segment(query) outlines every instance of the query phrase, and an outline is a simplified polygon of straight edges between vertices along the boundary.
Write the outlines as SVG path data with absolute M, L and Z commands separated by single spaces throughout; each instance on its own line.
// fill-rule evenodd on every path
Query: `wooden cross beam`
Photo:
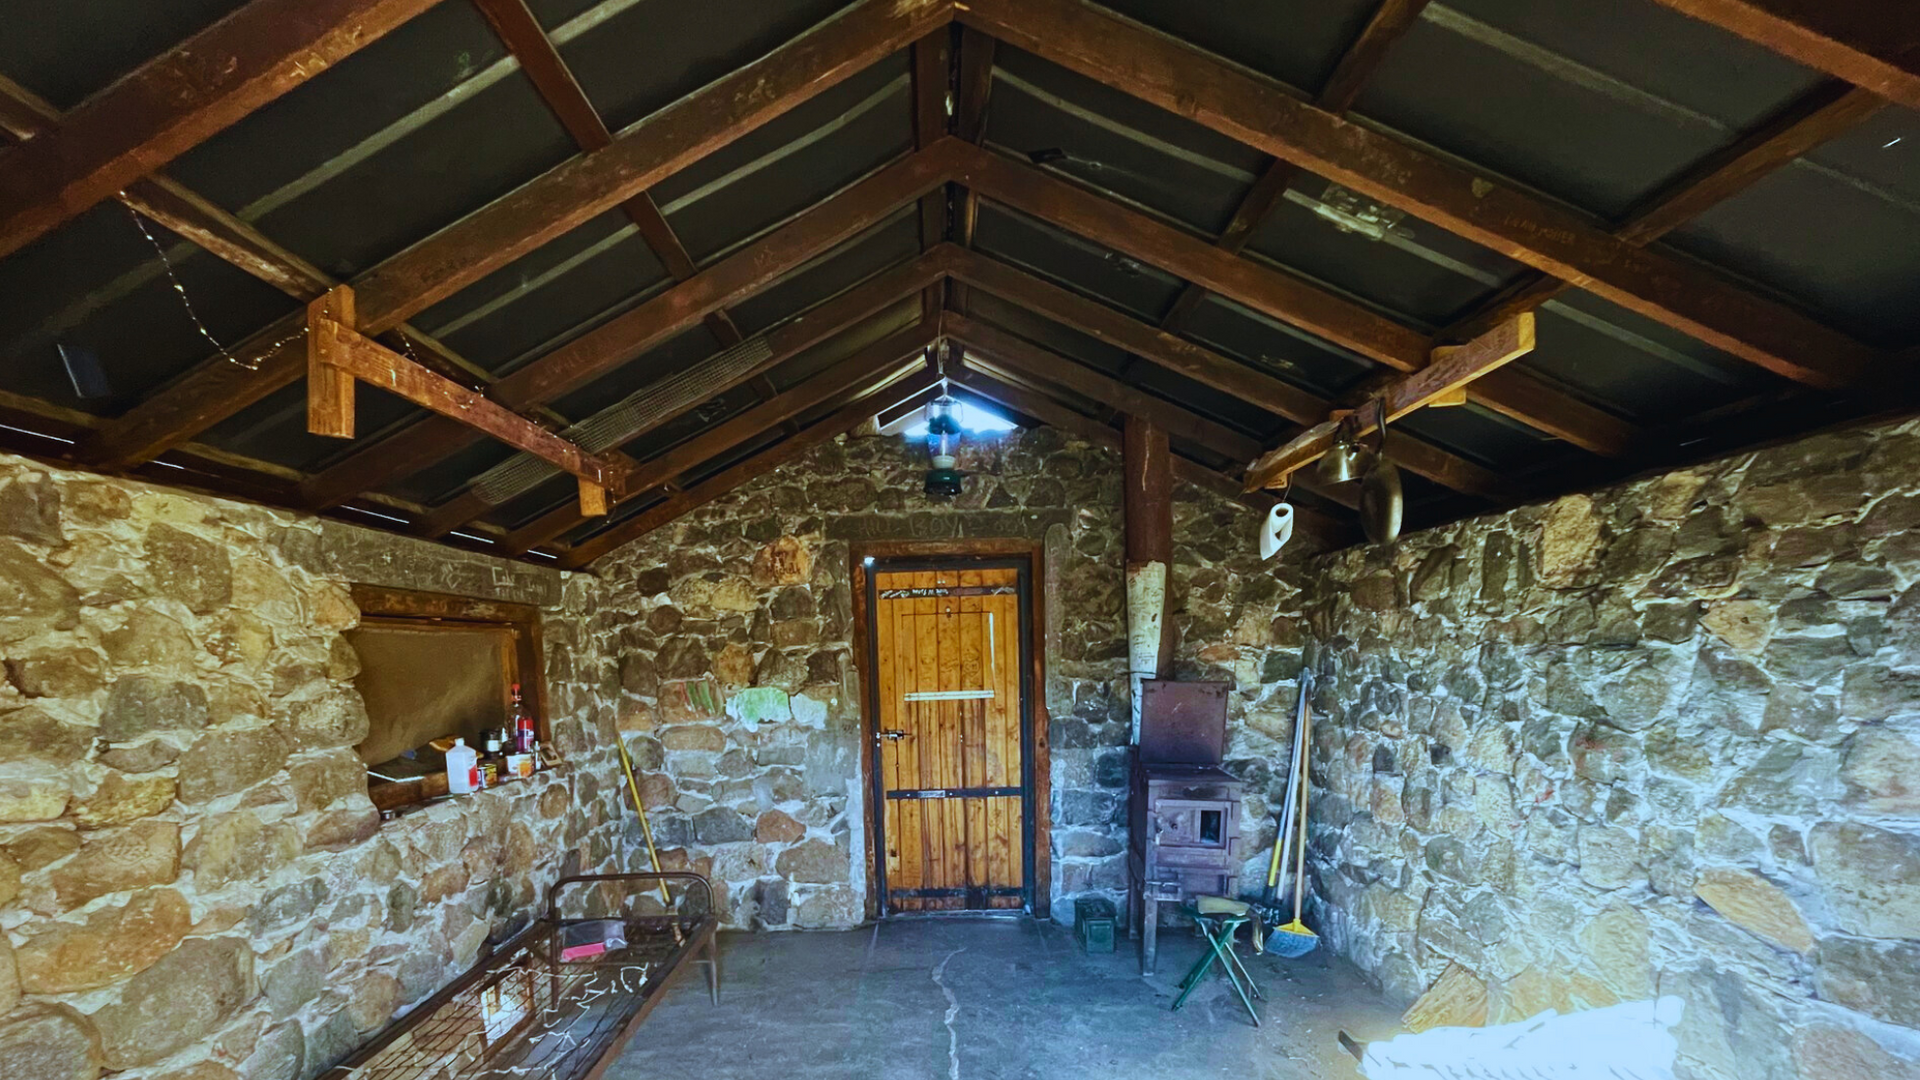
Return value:
M 617 505 L 676 482 L 680 476 L 755 439 L 851 390 L 865 394 L 906 374 L 901 366 L 904 359 L 935 343 L 935 323 L 923 320 L 872 343 L 826 371 L 727 420 L 710 427 L 656 457 L 643 461 L 624 476 L 612 495 Z M 583 516 L 564 505 L 510 532 L 502 547 L 515 555 L 548 541 L 579 525 Z
M 1378 412 L 1365 408 L 1332 416 L 1250 464 L 1245 484 L 1249 490 L 1280 485 L 1295 471 L 1321 457 L 1333 446 L 1341 424 L 1351 416 L 1356 423 L 1352 434 L 1359 436 L 1376 431 L 1382 416 L 1386 422 L 1394 421 L 1422 407 L 1447 400 L 1473 380 L 1533 350 L 1535 343 L 1534 316 L 1525 312 L 1462 347 L 1436 349 L 1433 362 L 1420 371 L 1394 381 L 1377 396 Z
M 640 193 L 864 70 L 952 19 L 950 3 L 901 4 L 896 0 L 863 0 L 755 61 L 617 133 L 613 144 L 598 152 L 575 157 L 381 263 L 355 279 L 363 332 L 378 334 Z M 265 328 L 232 348 L 234 355 L 260 357 L 256 370 L 211 357 L 94 434 L 77 453 L 95 467 L 124 467 L 152 457 L 239 412 L 300 378 L 306 366 L 292 349 L 259 355 L 300 325 L 297 316 Z
M 1809 67 L 1820 70 L 1914 109 L 1920 109 L 1920 7 L 1907 0 L 1658 0 L 1665 6 L 1748 39 Z
M 925 394 L 938 386 L 938 377 L 923 368 L 881 393 L 856 398 L 826 418 L 728 468 L 682 490 L 661 503 L 613 525 L 569 549 L 556 563 L 561 569 L 579 570 L 594 560 L 795 459 L 814 448 L 857 428 L 880 410 L 902 400 Z
M 623 481 L 623 471 L 511 410 L 396 353 L 352 328 L 354 301 L 352 288 L 340 285 L 308 307 L 309 387 L 309 430 L 315 434 L 351 439 L 354 434 L 354 382 L 366 382 L 540 458 L 579 478 L 580 513 L 590 517 L 607 513 L 606 489 Z

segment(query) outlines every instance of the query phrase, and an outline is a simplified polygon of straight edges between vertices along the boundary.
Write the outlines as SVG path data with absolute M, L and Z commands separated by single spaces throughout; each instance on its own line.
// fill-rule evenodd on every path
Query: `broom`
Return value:
M 1278 926 L 1285 920 L 1285 914 L 1276 895 L 1282 871 L 1289 861 L 1294 825 L 1294 813 L 1298 799 L 1299 777 L 1302 770 L 1304 712 L 1312 685 L 1311 673 L 1303 669 L 1299 677 L 1298 696 L 1292 734 L 1288 780 L 1282 807 L 1278 816 L 1278 829 L 1272 849 L 1265 887 L 1257 908 L 1262 927 Z
M 1304 859 L 1307 842 L 1307 819 L 1309 775 L 1307 749 L 1311 734 L 1312 723 L 1311 708 L 1306 703 L 1308 685 L 1304 679 L 1301 694 L 1299 745 L 1298 804 L 1290 808 L 1296 820 L 1293 920 L 1285 925 L 1276 927 L 1267 935 L 1266 950 L 1284 958 L 1300 958 L 1313 951 L 1317 944 L 1317 935 L 1301 921 L 1304 887 Z

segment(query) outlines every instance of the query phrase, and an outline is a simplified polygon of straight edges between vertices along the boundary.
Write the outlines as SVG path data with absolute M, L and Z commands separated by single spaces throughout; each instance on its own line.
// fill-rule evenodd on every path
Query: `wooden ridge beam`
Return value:
M 874 397 L 884 400 L 886 405 L 927 393 L 939 385 L 937 376 L 923 369 L 877 394 L 855 399 L 824 419 L 741 462 L 684 489 L 667 500 L 586 539 L 569 549 L 557 562 L 561 569 L 579 570 L 604 555 L 760 477 L 814 449 L 859 427 L 883 406 L 874 404 Z
M 614 136 L 525 0 L 473 0 L 546 104 L 583 153 L 593 153 L 614 143 Z M 696 264 L 648 191 L 641 191 L 622 203 L 620 209 L 636 228 L 644 242 L 675 281 L 685 281 L 699 271 Z M 709 314 L 704 320 L 710 332 L 724 347 L 738 343 L 743 337 L 724 309 Z
M 1393 45 L 1410 29 L 1430 0 L 1381 0 L 1365 27 L 1346 48 L 1314 101 L 1319 107 L 1337 115 L 1347 113 Z M 1275 158 L 1244 195 L 1225 228 L 1214 241 L 1222 250 L 1239 253 L 1278 205 L 1300 170 L 1295 163 Z M 1189 281 L 1162 321 L 1163 328 L 1179 332 L 1209 290 Z
M 1434 344 L 1427 336 L 1356 303 L 1284 273 L 1267 268 L 1031 166 L 976 148 L 962 147 L 961 181 L 988 197 L 1202 286 L 1403 373 L 1425 366 Z M 1632 442 L 1629 426 L 1544 384 L 1529 374 L 1512 370 L 1498 380 L 1474 385 L 1469 394 L 1474 402 L 1594 452 L 1618 455 Z
M 427 9 L 439 0 L 254 0 L 100 90 L 65 116 L 58 127 L 0 157 L 0 258 L 22 248 L 313 77 Z
M 1913 109 L 1920 109 L 1920 7 L 1900 0 L 1657 0 L 1669 8 L 1732 33 L 1801 63 Z
M 992 87 L 995 47 L 994 39 L 969 27 L 960 27 L 959 37 L 958 72 L 955 80 L 953 130 L 956 138 L 978 146 L 983 140 Z M 978 194 L 972 188 L 961 186 L 955 205 L 955 219 L 952 227 L 954 243 L 971 248 L 978 215 Z M 968 311 L 965 285 L 950 281 L 947 287 L 948 306 L 954 311 Z
M 709 312 L 752 295 L 813 258 L 834 248 L 920 196 L 948 175 L 950 144 L 945 141 L 912 155 L 840 192 L 696 275 L 527 364 L 495 383 L 490 395 L 515 411 L 547 402 L 608 373 L 697 322 Z M 475 438 L 467 429 L 429 417 L 365 447 L 313 477 L 305 487 L 312 509 L 324 507 L 441 460 L 474 442 Z M 944 259 L 932 254 L 916 265 L 928 284 L 938 279 Z
M 1338 412 L 1250 464 L 1245 483 L 1249 489 L 1277 486 L 1302 467 L 1320 458 L 1332 447 L 1342 423 L 1346 423 L 1355 439 L 1377 430 L 1382 422 L 1391 423 L 1422 407 L 1441 403 L 1476 378 L 1530 352 L 1535 346 L 1534 317 L 1526 312 L 1462 347 L 1437 349 L 1434 361 L 1424 369 L 1396 380 L 1375 397 L 1380 409 L 1371 412 L 1364 406 L 1350 413 Z
M 952 19 L 948 0 L 903 5 L 894 0 L 863 0 L 757 60 L 618 133 L 612 146 L 568 161 L 378 265 L 355 280 L 363 332 L 375 336 L 663 180 L 827 90 Z M 115 467 L 143 460 L 188 439 L 300 378 L 304 360 L 293 348 L 268 349 L 301 325 L 296 315 L 261 330 L 233 347 L 234 355 L 260 359 L 257 371 L 210 357 L 100 431 L 83 450 L 84 461 L 100 467 Z
M 341 285 L 309 307 L 309 430 L 318 434 L 351 439 L 354 432 L 354 381 L 368 383 L 549 462 L 579 479 L 582 515 L 605 514 L 606 487 L 623 485 L 624 471 L 484 396 L 432 372 L 356 331 L 352 325 L 354 302 L 351 287 Z
M 951 25 L 944 25 L 913 44 L 911 52 L 911 118 L 915 150 L 923 150 L 949 135 L 950 122 L 947 109 L 953 55 Z M 919 221 L 920 243 L 923 252 L 946 240 L 948 206 L 946 182 L 919 198 Z M 933 318 L 945 303 L 945 281 L 928 285 L 923 294 L 922 316 Z
M 1859 125 L 1886 105 L 1884 98 L 1835 80 L 1812 89 L 1758 127 L 1694 165 L 1646 199 L 1614 228 L 1614 235 L 1625 243 L 1643 247 L 1790 163 L 1808 151 Z M 1440 332 L 1441 340 L 1466 341 L 1522 312 L 1533 310 L 1573 286 L 1568 281 L 1535 271 L 1526 274 Z
M 1299 100 L 1290 92 L 1190 46 L 1076 0 L 969 0 L 956 16 L 977 29 L 1325 177 L 1369 199 L 1391 205 L 1789 379 L 1821 387 L 1839 387 L 1861 379 L 1882 357 L 1878 351 L 1798 312 L 1739 288 L 1705 267 L 1633 246 L 1607 233 L 1587 218 Z
M 616 506 L 674 483 L 679 477 L 851 391 L 863 396 L 909 373 L 901 367 L 908 357 L 933 345 L 936 339 L 937 322 L 924 320 L 875 342 L 798 385 L 701 432 L 656 457 L 638 463 L 611 493 Z M 517 555 L 562 535 L 586 519 L 573 507 L 563 505 L 510 532 L 502 544 L 505 551 Z

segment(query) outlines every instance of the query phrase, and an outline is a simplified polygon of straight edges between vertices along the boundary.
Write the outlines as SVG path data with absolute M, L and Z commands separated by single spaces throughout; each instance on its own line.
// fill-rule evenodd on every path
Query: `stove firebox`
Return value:
M 1152 973 L 1157 949 L 1158 906 L 1162 902 L 1179 903 L 1199 894 L 1233 896 L 1242 860 L 1239 837 L 1243 784 L 1220 766 L 1225 747 L 1228 683 L 1219 682 L 1178 682 L 1170 680 L 1144 680 L 1142 685 L 1140 738 L 1133 757 L 1130 805 L 1130 935 L 1143 938 L 1142 971 Z

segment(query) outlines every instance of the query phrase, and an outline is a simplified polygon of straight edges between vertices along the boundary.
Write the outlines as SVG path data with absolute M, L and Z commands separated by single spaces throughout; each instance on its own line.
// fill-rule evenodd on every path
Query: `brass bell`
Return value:
M 1331 483 L 1349 482 L 1359 478 L 1363 470 L 1362 452 L 1356 445 L 1349 426 L 1343 423 L 1336 432 L 1334 444 L 1321 459 L 1318 466 L 1318 473 L 1321 478 Z

